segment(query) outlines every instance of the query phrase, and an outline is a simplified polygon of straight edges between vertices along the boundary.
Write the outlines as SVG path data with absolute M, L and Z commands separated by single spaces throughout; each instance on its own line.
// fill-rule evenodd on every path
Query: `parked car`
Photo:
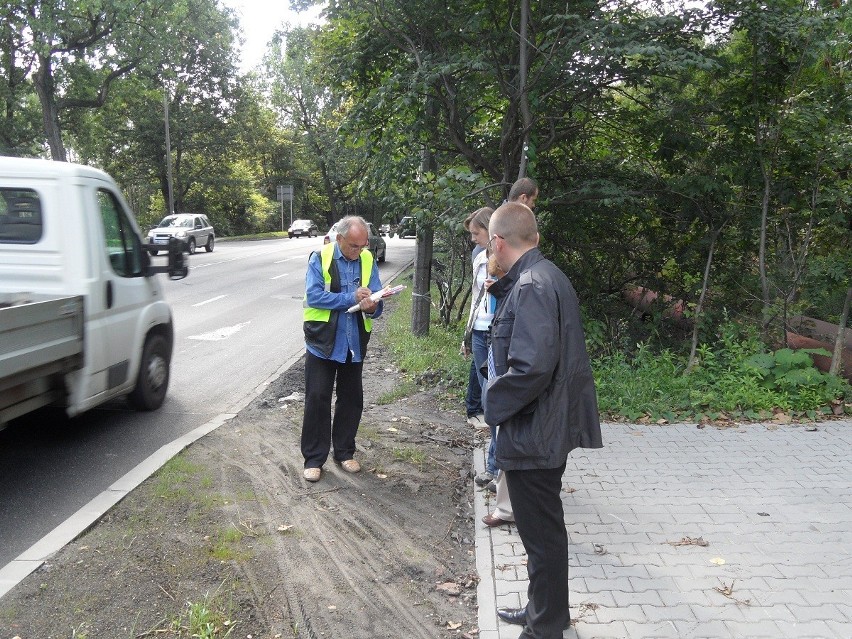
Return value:
M 201 214 L 179 213 L 165 216 L 156 227 L 150 230 L 147 235 L 148 245 L 163 245 L 163 250 L 167 250 L 169 237 L 175 237 L 183 242 L 185 251 L 193 255 L 197 247 L 203 246 L 207 252 L 213 252 L 215 240 L 215 232 L 206 215 Z M 159 249 L 150 248 L 149 252 L 153 255 L 158 255 Z
M 386 256 L 386 242 L 381 236 L 377 234 L 372 223 L 368 223 L 368 248 L 373 254 L 375 260 L 380 263 L 384 263 Z M 337 222 L 329 230 L 324 237 L 323 243 L 327 244 L 337 240 L 338 235 L 337 230 Z
M 415 218 L 411 216 L 405 216 L 400 221 L 397 227 L 397 234 L 399 238 L 416 237 L 417 235 Z
M 386 223 L 387 224 L 382 224 L 379 228 L 379 235 L 382 236 L 390 236 L 391 234 L 391 225 Z
M 304 219 L 298 219 L 293 221 L 288 231 L 288 237 L 299 237 L 303 236 L 310 237 L 318 237 L 318 226 L 312 220 Z

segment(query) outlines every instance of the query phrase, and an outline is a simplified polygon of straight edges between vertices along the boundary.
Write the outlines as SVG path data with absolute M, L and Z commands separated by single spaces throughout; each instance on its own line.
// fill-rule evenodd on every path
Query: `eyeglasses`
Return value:
M 486 249 L 488 250 L 492 250 L 492 243 L 495 237 L 496 238 L 505 239 L 504 237 L 496 234 L 493 234 L 486 245 Z
M 369 246 L 369 242 L 364 244 L 355 244 L 350 242 L 344 238 L 345 243 L 350 249 L 354 251 L 354 250 L 361 251 Z

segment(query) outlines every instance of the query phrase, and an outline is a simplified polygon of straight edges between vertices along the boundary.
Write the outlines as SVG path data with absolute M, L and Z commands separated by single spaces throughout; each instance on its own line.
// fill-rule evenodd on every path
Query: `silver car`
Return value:
M 151 255 L 157 255 L 159 251 L 155 246 L 162 245 L 162 250 L 167 250 L 169 237 L 175 237 L 183 242 L 185 250 L 190 254 L 194 254 L 197 247 L 203 246 L 208 253 L 213 251 L 215 240 L 214 230 L 206 215 L 182 213 L 169 215 L 162 219 L 158 226 L 149 231 L 147 238 Z

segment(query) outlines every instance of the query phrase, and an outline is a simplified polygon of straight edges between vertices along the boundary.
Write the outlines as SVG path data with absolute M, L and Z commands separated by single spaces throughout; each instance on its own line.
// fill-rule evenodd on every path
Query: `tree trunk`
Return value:
M 769 202 L 771 187 L 771 181 L 768 173 L 769 169 L 766 165 L 766 160 L 761 157 L 761 169 L 763 180 L 763 194 L 761 206 L 761 215 L 759 247 L 759 273 L 761 286 L 763 306 L 763 328 L 765 332 L 768 328 L 769 319 L 772 315 L 770 306 L 771 302 L 770 290 L 766 267 L 766 252 L 768 217 Z
M 432 222 L 420 219 L 417 225 L 416 255 L 415 262 L 414 286 L 412 298 L 412 318 L 411 322 L 412 333 L 416 336 L 425 336 L 429 334 L 429 330 L 431 303 L 430 291 L 431 287 L 431 268 L 433 253 L 434 232 Z M 430 95 L 426 100 L 425 111 L 425 123 L 429 131 L 428 141 L 423 145 L 421 161 L 421 169 L 423 173 L 435 173 L 437 169 L 437 162 L 432 151 L 434 139 L 437 134 L 437 123 L 438 107 L 437 100 Z
M 52 160 L 67 162 L 66 152 L 62 140 L 55 91 L 55 87 L 50 58 L 39 55 L 38 69 L 33 77 L 34 86 L 41 106 L 46 139 L 50 148 Z
M 530 136 L 532 129 L 532 119 L 527 88 L 527 81 L 529 66 L 529 48 L 528 44 L 529 16 L 530 11 L 529 0 L 521 0 L 521 8 L 519 39 L 519 85 L 518 89 L 519 107 L 522 118 L 522 135 L 521 154 L 517 179 L 526 177 Z
M 835 375 L 840 375 L 841 357 L 844 345 L 845 332 L 850 312 L 850 304 L 852 304 L 852 287 L 848 287 L 846 297 L 838 327 L 838 331 L 835 340 L 832 359 L 830 364 L 829 373 Z
M 688 375 L 694 367 L 696 362 L 696 353 L 697 349 L 700 317 L 703 309 L 703 305 L 708 288 L 710 271 L 714 254 L 715 244 L 725 223 L 713 232 L 706 262 L 703 278 L 701 293 L 695 311 L 693 319 L 693 329 L 691 350 L 687 365 L 684 373 Z
M 434 230 L 430 227 L 420 227 L 418 231 L 416 243 L 416 252 L 413 295 L 412 296 L 412 318 L 411 322 L 412 332 L 415 336 L 425 336 L 429 335 L 431 304 L 430 288 L 431 284 L 431 268 L 433 253 Z

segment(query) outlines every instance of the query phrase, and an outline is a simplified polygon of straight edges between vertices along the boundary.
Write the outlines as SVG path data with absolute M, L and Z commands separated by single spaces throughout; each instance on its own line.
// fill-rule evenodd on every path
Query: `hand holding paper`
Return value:
M 376 292 L 371 294 L 369 298 L 372 302 L 377 302 L 382 299 L 396 294 L 407 287 L 404 285 L 399 285 L 394 287 L 385 287 Z M 346 311 L 349 313 L 353 313 L 360 310 L 360 304 L 355 304 Z

